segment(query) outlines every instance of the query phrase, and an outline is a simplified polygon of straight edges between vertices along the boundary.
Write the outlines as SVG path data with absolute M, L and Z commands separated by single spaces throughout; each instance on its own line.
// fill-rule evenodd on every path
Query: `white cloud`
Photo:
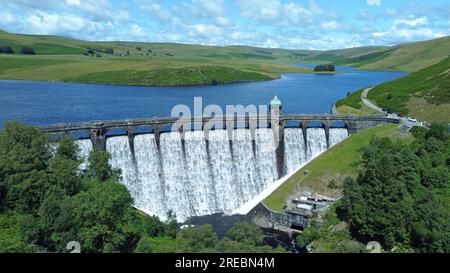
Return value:
M 135 37 L 143 37 L 147 36 L 147 33 L 138 25 L 134 24 L 134 26 L 133 24 L 130 30 L 130 35 L 134 36 Z
M 375 21 L 377 18 L 377 16 L 373 13 L 369 11 L 365 10 L 361 12 L 360 12 L 358 16 L 357 15 L 357 19 L 364 21 Z
M 380 6 L 381 4 L 381 0 L 366 0 L 367 4 L 370 6 Z
M 190 26 L 189 25 L 189 30 L 187 34 L 189 38 L 209 38 L 207 39 L 215 38 L 223 34 L 223 33 L 222 29 L 217 26 L 213 24 L 195 24 Z
M 393 17 L 398 16 L 399 12 L 397 9 L 393 8 L 386 8 L 384 12 L 385 14 L 385 15 Z
M 338 30 L 340 28 L 340 24 L 338 22 L 334 21 L 327 21 L 329 22 L 325 22 L 321 23 L 321 28 L 325 30 L 330 31 Z
M 284 24 L 298 24 L 302 22 L 311 23 L 312 23 L 313 11 L 311 11 L 299 4 L 290 2 L 292 3 L 285 4 L 283 8 L 284 10 Z
M 240 9 L 242 15 L 247 18 L 262 21 L 274 21 L 279 20 L 282 7 L 280 0 L 235 0 Z
M 449 11 L 450 5 L 433 6 L 413 3 L 401 4 L 392 8 L 362 8 L 356 17 L 343 13 L 339 14 L 327 5 L 319 6 L 315 0 L 182 0 L 175 1 L 161 0 L 130 0 L 126 2 L 114 0 L 64 0 L 60 1 L 44 0 L 24 0 L 0 1 L 0 28 L 11 32 L 62 35 L 91 40 L 128 40 L 172 42 L 219 45 L 241 44 L 265 47 L 320 49 L 344 48 L 362 45 L 370 45 L 393 44 L 434 38 L 450 34 Z M 370 0 L 366 3 L 373 6 L 383 5 L 382 0 Z
M 66 0 L 66 4 L 72 9 L 76 9 L 83 12 L 96 21 L 110 20 L 115 21 L 125 21 L 129 20 L 129 12 L 125 10 L 114 10 L 109 0 Z
M 396 19 L 393 24 L 395 26 L 393 27 L 404 26 L 414 27 L 426 25 L 428 24 L 428 18 L 426 17 L 419 17 L 421 18 L 403 19 Z
M 371 36 L 377 38 L 381 38 L 385 41 L 392 43 L 420 40 L 431 39 L 438 38 L 450 34 L 448 33 L 446 34 L 435 29 L 428 27 L 429 22 L 427 17 L 420 17 L 418 18 L 398 19 L 394 20 L 392 26 L 389 30 L 385 31 L 377 31 L 372 33 Z
M 189 2 L 183 2 L 180 4 L 173 7 L 174 11 L 178 13 L 182 17 L 186 17 L 186 16 L 198 18 L 209 18 L 226 17 L 227 13 L 227 9 L 225 5 L 223 0 L 192 0 Z
M 156 16 L 156 18 L 162 21 L 166 21 L 170 19 L 171 15 L 169 11 L 168 11 L 162 7 L 162 1 L 160 0 L 135 0 L 135 2 L 139 7 L 139 8 L 145 12 L 150 12 L 151 14 Z
M 70 6 L 79 6 L 81 4 L 81 0 L 66 0 L 66 3 Z
M 226 17 L 217 17 L 216 21 L 218 25 L 225 26 L 230 25 L 231 23 L 231 21 Z
M 31 30 L 33 30 L 33 33 L 40 34 L 58 34 L 66 32 L 77 32 L 82 30 L 87 27 L 92 27 L 92 25 L 84 19 L 80 17 L 71 15 L 67 15 L 51 14 L 43 12 L 39 12 L 37 13 L 26 17 L 26 21 L 29 25 Z
M 0 15 L 0 24 L 9 24 L 13 22 L 14 22 L 14 16 L 12 14 L 8 13 L 4 13 L 4 15 L 3 13 L 1 17 Z
M 192 4 L 196 6 L 197 6 L 198 9 L 203 11 L 205 16 L 206 15 L 213 17 L 221 17 L 226 16 L 227 11 L 223 1 L 221 0 L 193 0 Z
M 267 39 L 263 45 L 263 47 L 268 48 L 279 48 L 279 43 L 276 41 L 271 39 Z
M 258 37 L 258 33 L 254 32 L 253 32 L 234 31 L 228 37 L 236 43 L 237 42 L 242 42 L 254 39 Z

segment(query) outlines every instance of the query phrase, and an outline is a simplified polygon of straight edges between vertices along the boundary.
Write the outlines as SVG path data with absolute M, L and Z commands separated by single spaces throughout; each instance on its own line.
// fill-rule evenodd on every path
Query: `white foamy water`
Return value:
M 310 160 L 316 157 L 322 153 L 327 150 L 327 144 L 326 139 L 325 130 L 321 128 L 308 128 L 307 131 L 307 160 Z
M 112 137 L 107 139 L 107 149 L 111 154 L 111 165 L 122 170 L 122 183 L 129 189 L 136 207 L 150 214 L 165 218 L 169 210 L 175 213 L 179 221 L 183 221 L 190 217 L 219 213 L 246 213 L 283 183 L 291 175 L 308 162 L 327 150 L 325 131 L 321 128 L 307 128 L 307 143 L 305 143 L 301 128 L 286 128 L 284 132 L 285 150 L 285 162 L 286 176 L 278 178 L 275 138 L 272 129 L 257 129 L 255 133 L 254 150 L 250 130 L 238 129 L 233 131 L 231 147 L 226 130 L 211 130 L 207 141 L 202 131 L 186 132 L 184 150 L 179 132 L 162 133 L 160 141 L 160 150 L 158 151 L 153 134 L 137 135 L 134 139 L 134 155 L 127 136 Z M 330 145 L 334 145 L 348 137 L 346 129 L 334 129 L 330 129 Z M 80 148 L 80 156 L 87 156 L 92 149 L 91 140 L 81 140 L 76 142 Z
M 305 150 L 305 146 L 303 133 L 300 128 L 287 128 L 284 130 L 285 160 L 285 166 L 288 174 L 292 172 L 307 161 Z
M 330 128 L 330 137 L 329 135 L 330 147 L 331 147 L 341 142 L 347 138 L 348 137 L 348 133 L 347 129 L 343 128 Z
M 90 153 L 93 149 L 92 143 L 90 139 L 84 139 L 82 140 L 77 140 L 75 143 L 77 144 L 79 151 L 78 150 L 78 155 L 81 161 L 79 168 L 81 172 L 87 168 L 89 155 Z

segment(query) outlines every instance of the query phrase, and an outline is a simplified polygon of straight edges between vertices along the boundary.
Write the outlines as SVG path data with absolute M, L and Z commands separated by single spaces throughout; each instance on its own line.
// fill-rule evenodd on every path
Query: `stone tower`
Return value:
M 276 95 L 270 102 L 269 108 L 270 112 L 270 122 L 274 137 L 276 152 L 277 164 L 278 174 L 278 178 L 282 178 L 285 172 L 284 165 L 284 126 L 280 119 L 282 106 L 281 102 Z
M 279 117 L 281 114 L 282 106 L 281 102 L 276 95 L 270 102 L 270 104 L 269 108 L 271 116 L 275 116 Z

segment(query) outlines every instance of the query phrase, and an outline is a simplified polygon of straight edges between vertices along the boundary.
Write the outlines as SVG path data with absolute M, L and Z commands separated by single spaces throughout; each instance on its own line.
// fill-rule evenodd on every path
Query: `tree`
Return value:
M 334 72 L 335 70 L 335 66 L 331 64 L 328 64 L 324 65 L 317 65 L 314 69 L 315 72 L 320 72 L 325 71 Z
M 363 169 L 356 180 L 356 184 L 348 179 L 344 185 L 344 192 L 348 194 L 352 190 L 356 190 L 353 194 L 349 194 L 344 202 L 347 206 L 349 215 L 351 219 L 350 224 L 350 228 L 357 231 L 360 239 L 364 242 L 375 240 L 392 247 L 397 242 L 406 242 L 408 236 L 406 220 L 410 215 L 410 198 L 404 181 L 398 181 L 396 177 L 399 177 L 397 163 L 400 163 L 390 154 L 396 149 L 392 142 L 388 139 L 376 139 L 372 141 L 370 146 L 364 149 L 362 159 Z
M 22 47 L 21 52 L 21 54 L 25 54 L 32 55 L 36 54 L 33 48 L 29 47 Z
M 120 170 L 113 170 L 109 164 L 110 154 L 105 151 L 92 151 L 89 156 L 88 161 L 88 167 L 86 171 L 86 176 L 104 182 L 120 174 Z
M 416 220 L 413 224 L 412 231 L 412 244 L 418 251 L 428 253 L 434 253 L 438 252 L 442 253 L 446 253 L 450 252 L 450 239 L 449 234 L 450 224 L 448 219 L 450 219 L 450 206 L 449 199 L 435 194 L 435 193 L 428 192 L 421 198 L 419 203 L 414 207 L 417 215 Z
M 52 191 L 61 191 L 63 195 L 74 195 L 80 191 L 81 187 L 81 178 L 77 175 L 79 171 L 80 162 L 77 155 L 78 149 L 74 141 L 71 137 L 62 137 L 59 141 L 55 156 L 49 161 L 49 165 L 48 170 L 49 174 L 49 178 L 51 185 Z
M 432 124 L 429 131 L 427 132 L 426 137 L 427 139 L 431 138 L 435 138 L 439 140 L 446 140 L 448 137 L 447 126 L 444 124 L 440 124 L 434 123 L 436 124 Z
M 143 236 L 139 241 L 134 251 L 136 253 L 175 253 L 177 249 L 176 240 L 172 238 L 166 237 L 155 237 Z
M 130 55 L 130 51 L 128 50 L 127 49 L 127 54 L 125 55 L 129 56 Z
M 40 242 L 41 234 L 41 229 L 40 224 L 38 218 L 35 217 L 30 214 L 26 214 L 26 215 L 19 216 L 18 219 L 19 231 L 22 238 L 25 242 L 33 243 L 34 244 Z
M 36 248 L 32 245 L 24 241 L 20 233 L 20 228 L 18 224 L 18 219 L 20 215 L 10 212 L 0 213 L 0 253 L 32 253 L 36 251 Z
M 3 47 L 2 51 L 4 52 L 2 53 L 11 54 L 15 54 L 15 53 L 11 46 L 5 46 L 6 47 Z
M 415 126 L 411 128 L 410 133 L 416 138 L 424 138 L 428 131 L 426 128 L 417 126 Z
M 217 235 L 212 226 L 208 224 L 197 227 L 191 227 L 181 230 L 177 235 L 176 240 L 178 247 L 178 251 L 184 253 L 199 253 L 214 252 L 214 249 L 219 240 Z
M 116 182 L 102 183 L 98 181 L 91 181 L 87 190 L 83 191 L 72 197 L 67 197 L 62 205 L 62 212 L 56 220 L 57 226 L 61 228 L 55 231 L 52 238 L 67 238 L 65 241 L 61 239 L 59 249 L 61 249 L 68 241 L 66 234 L 73 234 L 72 240 L 76 240 L 80 242 L 83 252 L 130 252 L 138 241 L 138 230 L 131 224 L 133 217 L 131 203 L 131 196 L 125 187 Z
M 349 223 L 351 229 L 356 237 L 364 242 L 375 240 L 390 248 L 397 245 L 402 249 L 411 249 L 422 252 L 449 252 L 450 238 L 450 194 L 448 190 L 450 186 L 450 171 L 449 167 L 450 151 L 450 139 L 445 126 L 439 125 L 432 125 L 430 130 L 414 129 L 416 139 L 410 144 L 396 144 L 387 139 L 375 139 L 363 151 L 360 171 L 357 179 L 347 178 L 344 183 L 343 216 Z
M 5 131 L 0 134 L 0 188 L 2 188 L 3 204 L 8 208 L 14 208 L 26 213 L 37 210 L 45 192 L 45 189 L 48 184 L 48 177 L 46 171 L 51 154 L 49 149 L 50 143 L 50 138 L 39 129 L 34 127 L 13 122 L 5 123 Z
M 304 232 L 296 237 L 296 245 L 301 249 L 306 248 L 307 245 L 317 238 L 318 238 L 319 234 L 319 232 L 316 228 L 312 227 L 304 230 Z
M 243 222 L 239 222 L 235 223 L 231 229 L 227 233 L 225 237 L 231 240 L 246 244 L 252 246 L 259 246 L 263 244 L 264 237 L 262 233 L 260 228 L 252 222 L 245 221 Z

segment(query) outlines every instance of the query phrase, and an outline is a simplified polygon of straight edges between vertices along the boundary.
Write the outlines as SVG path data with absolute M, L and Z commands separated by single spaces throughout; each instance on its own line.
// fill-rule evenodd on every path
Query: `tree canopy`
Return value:
M 132 198 L 126 187 L 120 184 L 120 171 L 113 169 L 109 163 L 110 155 L 106 152 L 91 152 L 88 159 L 88 168 L 84 171 L 80 169 L 81 160 L 78 155 L 78 147 L 73 139 L 67 136 L 61 137 L 57 143 L 51 143 L 49 135 L 45 134 L 38 128 L 17 123 L 5 123 L 5 131 L 0 132 L 0 252 L 67 252 L 66 245 L 72 241 L 80 242 L 81 252 L 142 252 L 264 252 L 283 251 L 263 245 L 262 231 L 252 223 L 237 223 L 221 241 L 212 226 L 208 225 L 179 230 L 175 215 L 169 211 L 166 221 L 161 221 L 158 217 L 146 215 L 132 207 Z
M 21 52 L 21 54 L 33 55 L 36 54 L 36 53 L 33 48 L 29 47 L 22 47 Z
M 375 139 L 363 151 L 361 170 L 357 179 L 347 178 L 344 184 L 344 212 L 352 230 L 357 238 L 364 242 L 375 240 L 390 248 L 395 246 L 411 248 L 421 252 L 450 252 L 450 139 L 445 125 L 433 125 L 430 130 L 414 129 L 416 140 L 407 146 L 395 143 L 388 139 Z

